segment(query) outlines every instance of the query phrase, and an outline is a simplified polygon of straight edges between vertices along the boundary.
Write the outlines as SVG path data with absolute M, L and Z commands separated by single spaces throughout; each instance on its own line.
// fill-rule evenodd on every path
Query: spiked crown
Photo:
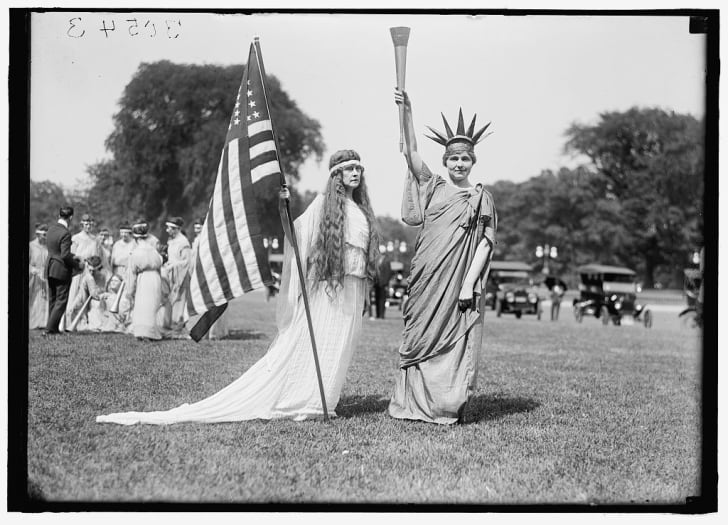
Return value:
M 478 131 L 474 133 L 477 114 L 474 116 L 467 130 L 465 128 L 462 110 L 460 107 L 456 133 L 453 132 L 444 115 L 441 113 L 445 128 L 445 133 L 440 132 L 429 126 L 425 126 L 433 133 L 434 136 L 424 135 L 428 138 L 446 147 L 453 142 L 458 141 L 464 141 L 469 143 L 473 146 L 491 134 L 492 132 L 483 135 L 491 123 L 488 123 Z

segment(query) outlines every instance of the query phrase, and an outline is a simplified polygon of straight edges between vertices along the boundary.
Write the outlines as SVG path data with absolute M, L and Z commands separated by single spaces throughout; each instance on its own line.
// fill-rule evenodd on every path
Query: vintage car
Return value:
M 577 268 L 580 278 L 579 290 L 581 295 L 573 300 L 573 309 L 576 322 L 582 322 L 584 315 L 592 315 L 601 320 L 604 326 L 611 320 L 614 325 L 631 324 L 636 320 L 641 319 L 645 327 L 652 327 L 652 314 L 646 306 L 638 303 L 636 299 L 638 291 L 635 272 L 629 268 L 596 264 L 589 264 Z
M 385 304 L 386 308 L 397 306 L 399 310 L 401 310 L 407 298 L 407 280 L 404 274 L 404 264 L 398 261 L 392 261 L 390 264 L 392 275 L 389 281 L 387 289 L 387 298 Z
M 702 295 L 700 292 L 702 281 L 702 274 L 699 269 L 693 268 L 686 268 L 684 271 L 684 291 L 687 307 L 679 313 L 679 317 L 685 322 L 693 327 L 702 327 L 703 306 Z
M 524 262 L 512 261 L 493 261 L 490 266 L 490 273 L 485 289 L 485 304 L 496 311 L 496 315 L 500 317 L 503 313 L 513 313 L 519 320 L 523 314 L 535 314 L 540 321 L 542 314 L 541 299 L 535 289 L 531 266 Z

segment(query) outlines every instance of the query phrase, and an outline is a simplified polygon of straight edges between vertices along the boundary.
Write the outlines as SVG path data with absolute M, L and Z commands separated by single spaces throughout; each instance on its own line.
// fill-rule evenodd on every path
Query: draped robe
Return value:
M 403 340 L 399 350 L 400 368 L 388 412 L 394 417 L 446 424 L 454 423 L 461 419 L 465 407 L 475 388 L 477 375 L 477 357 L 480 349 L 484 308 L 479 302 L 489 263 L 488 259 L 474 290 L 474 307 L 464 312 L 458 309 L 458 296 L 479 242 L 485 238 L 493 249 L 497 218 L 492 196 L 479 185 L 471 189 L 461 189 L 450 185 L 440 176 L 431 174 L 424 164 L 420 179 L 423 223 L 416 242 L 409 278 L 409 298 L 403 308 L 404 325 Z

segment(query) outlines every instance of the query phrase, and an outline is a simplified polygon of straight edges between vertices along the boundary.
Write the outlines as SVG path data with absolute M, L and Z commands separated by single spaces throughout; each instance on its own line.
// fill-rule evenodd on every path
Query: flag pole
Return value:
M 320 367 L 317 351 L 312 320 L 306 286 L 306 283 L 303 272 L 297 240 L 290 212 L 290 203 L 288 199 L 285 200 L 285 207 L 280 207 L 282 226 L 291 243 L 294 252 L 299 278 L 301 285 L 303 299 L 312 347 L 313 354 L 324 415 L 324 420 L 328 421 L 328 413 Z M 259 37 L 255 36 L 254 41 L 258 64 L 264 80 L 266 76 L 259 41 Z M 280 184 L 282 188 L 287 188 L 287 183 L 278 157 L 279 169 L 281 176 Z M 278 138 L 273 123 L 272 114 L 271 116 L 271 124 L 272 132 L 276 146 L 276 151 L 280 152 L 278 145 Z M 265 82 L 263 82 L 263 89 L 267 107 L 270 112 L 267 93 L 265 90 Z

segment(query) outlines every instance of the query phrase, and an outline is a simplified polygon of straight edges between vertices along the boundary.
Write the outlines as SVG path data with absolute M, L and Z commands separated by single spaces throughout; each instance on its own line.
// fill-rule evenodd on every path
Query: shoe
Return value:
M 45 330 L 42 334 L 43 337 L 48 337 L 52 336 L 61 335 L 61 332 L 59 331 L 52 331 Z

